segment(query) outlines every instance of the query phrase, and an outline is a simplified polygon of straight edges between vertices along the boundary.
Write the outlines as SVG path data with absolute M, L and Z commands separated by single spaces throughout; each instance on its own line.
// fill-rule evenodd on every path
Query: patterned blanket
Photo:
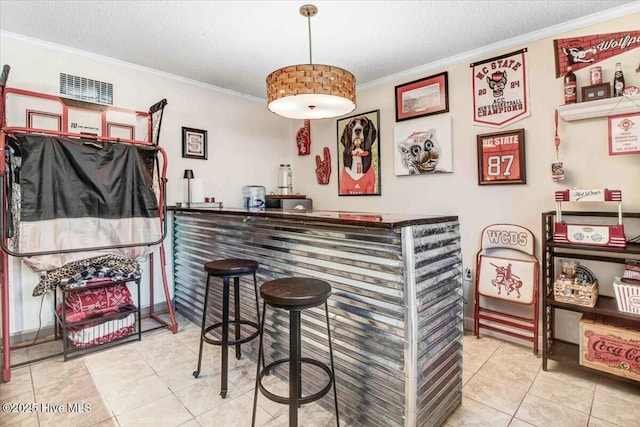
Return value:
M 141 275 L 139 263 L 135 260 L 122 257 L 110 254 L 86 259 L 69 263 L 61 267 L 50 270 L 43 274 L 33 291 L 33 296 L 40 296 L 47 292 L 54 291 L 58 286 L 75 287 L 80 287 L 85 286 L 89 280 L 96 278 L 109 278 L 115 281 L 126 279 L 139 279 Z

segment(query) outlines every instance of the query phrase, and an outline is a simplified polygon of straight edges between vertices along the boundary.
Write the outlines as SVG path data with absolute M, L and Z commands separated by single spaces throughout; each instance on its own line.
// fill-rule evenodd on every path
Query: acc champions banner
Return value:
M 477 125 L 493 127 L 502 127 L 517 121 L 530 115 L 525 56 L 527 49 L 514 52 L 471 64 L 472 71 L 473 105 L 474 112 L 473 123 Z

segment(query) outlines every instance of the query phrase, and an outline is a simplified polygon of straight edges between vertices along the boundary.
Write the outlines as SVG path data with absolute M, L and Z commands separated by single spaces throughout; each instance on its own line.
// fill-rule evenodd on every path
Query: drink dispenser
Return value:
M 280 195 L 293 195 L 292 171 L 289 164 L 280 164 L 278 172 L 278 189 Z

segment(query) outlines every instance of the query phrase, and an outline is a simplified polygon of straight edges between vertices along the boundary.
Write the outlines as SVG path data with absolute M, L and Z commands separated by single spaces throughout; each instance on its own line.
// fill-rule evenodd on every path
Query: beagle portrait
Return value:
M 377 136 L 377 131 L 373 123 L 366 116 L 359 116 L 351 119 L 345 127 L 341 137 L 341 142 L 343 146 L 343 163 L 345 167 L 351 169 L 354 174 L 366 174 L 371 166 L 372 158 L 371 151 L 374 142 Z
M 375 194 L 376 173 L 372 165 L 373 157 L 372 150 L 377 137 L 377 130 L 373 121 L 365 116 L 357 116 L 349 120 L 344 128 L 340 140 L 342 147 L 343 169 L 341 173 L 340 194 Z

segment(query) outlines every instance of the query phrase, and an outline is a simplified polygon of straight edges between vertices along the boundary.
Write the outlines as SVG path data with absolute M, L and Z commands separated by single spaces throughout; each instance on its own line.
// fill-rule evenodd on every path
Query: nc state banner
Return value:
M 530 115 L 526 70 L 525 54 L 528 50 L 525 49 L 485 60 L 481 62 L 471 64 L 472 71 L 473 103 L 474 117 L 472 122 L 476 125 L 495 127 L 502 127 L 517 121 Z
M 622 32 L 601 34 L 567 38 L 554 40 L 554 48 L 556 71 L 556 78 L 566 75 L 568 65 L 572 66 L 574 72 L 582 68 L 591 66 L 601 61 L 612 57 L 627 51 L 640 47 L 640 30 Z

